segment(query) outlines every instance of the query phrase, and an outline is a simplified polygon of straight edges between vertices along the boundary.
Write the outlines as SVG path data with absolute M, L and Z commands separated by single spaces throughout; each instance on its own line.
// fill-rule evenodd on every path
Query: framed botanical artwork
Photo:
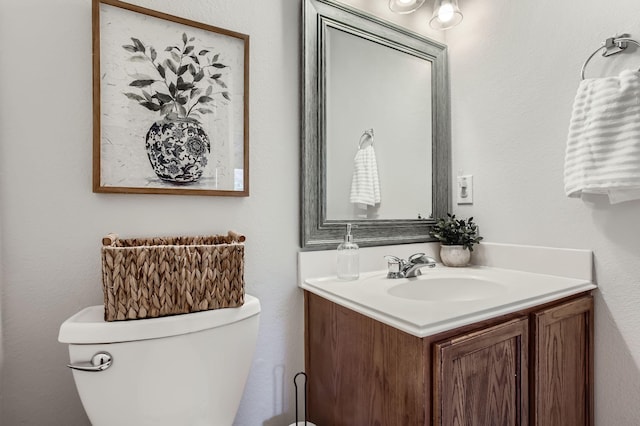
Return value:
M 114 0 L 93 0 L 93 192 L 249 196 L 249 36 Z

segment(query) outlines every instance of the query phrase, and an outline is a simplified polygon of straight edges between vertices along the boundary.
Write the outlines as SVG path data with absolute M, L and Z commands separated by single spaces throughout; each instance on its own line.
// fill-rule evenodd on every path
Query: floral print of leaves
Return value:
M 205 114 L 214 112 L 210 109 L 199 107 L 215 100 L 213 89 L 214 84 L 224 89 L 228 87 L 222 79 L 223 75 L 218 71 L 224 69 L 228 66 L 220 62 L 220 54 L 212 52 L 208 49 L 198 49 L 191 43 L 195 41 L 195 37 L 188 37 L 186 33 L 182 33 L 182 46 L 176 45 L 164 47 L 165 57 L 161 58 L 154 46 L 146 46 L 139 38 L 131 37 L 132 44 L 122 45 L 123 49 L 131 54 L 129 59 L 138 62 L 148 62 L 160 78 L 137 74 L 128 86 L 141 90 L 142 95 L 131 92 L 123 92 L 127 98 L 137 102 L 142 106 L 154 112 L 158 111 L 165 116 L 173 115 L 184 118 L 188 118 L 193 114 L 192 119 L 199 119 L 198 113 Z M 231 100 L 228 90 L 215 93 L 228 101 Z M 206 87 L 205 96 L 201 94 Z

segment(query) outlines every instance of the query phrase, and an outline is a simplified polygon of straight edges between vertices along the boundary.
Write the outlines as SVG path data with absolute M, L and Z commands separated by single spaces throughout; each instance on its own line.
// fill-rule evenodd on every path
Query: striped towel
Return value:
M 566 194 L 570 197 L 580 197 L 584 194 L 607 194 L 611 204 L 640 199 L 640 71 L 624 70 L 619 76 L 584 80 L 580 83 L 575 100 L 570 124 L 566 151 L 564 180 Z
M 362 204 L 370 206 L 374 206 L 380 202 L 380 186 L 375 151 L 373 145 L 369 145 L 358 150 L 354 159 L 354 167 L 350 195 L 350 202 L 356 204 Z

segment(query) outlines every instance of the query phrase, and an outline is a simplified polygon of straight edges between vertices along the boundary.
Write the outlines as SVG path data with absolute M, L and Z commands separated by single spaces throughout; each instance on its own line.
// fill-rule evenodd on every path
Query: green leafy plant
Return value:
M 478 236 L 477 226 L 473 221 L 473 216 L 467 220 L 463 219 L 457 219 L 455 215 L 448 213 L 446 218 L 438 218 L 435 225 L 431 229 L 429 233 L 431 237 L 435 238 L 444 245 L 461 245 L 473 252 L 473 245 L 480 242 L 484 237 Z
M 197 121 L 201 118 L 199 114 L 208 114 L 213 112 L 210 104 L 215 100 L 214 96 L 218 94 L 230 101 L 230 96 L 220 71 L 228 66 L 219 61 L 220 55 L 207 49 L 197 50 L 193 42 L 195 37 L 189 38 L 186 33 L 182 33 L 182 43 L 164 48 L 164 59 L 153 46 L 147 46 L 137 38 L 131 37 L 132 44 L 121 46 L 127 51 L 131 53 L 130 60 L 147 64 L 149 69 L 153 71 L 153 76 L 145 74 L 135 74 L 129 86 L 138 89 L 136 93 L 127 91 L 124 95 L 150 110 L 169 118 L 187 119 Z M 214 93 L 214 87 L 219 87 L 221 91 Z

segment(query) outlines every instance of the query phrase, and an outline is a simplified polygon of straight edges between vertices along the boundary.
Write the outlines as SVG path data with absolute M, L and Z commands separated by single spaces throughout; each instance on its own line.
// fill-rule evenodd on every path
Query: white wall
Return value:
M 0 2 L 0 75 L 0 198 L 4 279 L 2 301 L 4 348 L 0 425 L 88 425 L 77 395 L 70 371 L 64 366 L 68 359 L 67 348 L 57 342 L 58 324 L 84 306 L 102 303 L 99 254 L 101 236 L 114 230 L 124 236 L 168 234 L 187 235 L 223 232 L 230 228 L 247 234 L 246 271 L 247 291 L 262 300 L 262 314 L 258 348 L 243 402 L 236 422 L 240 425 L 283 425 L 291 419 L 290 395 L 292 375 L 303 368 L 302 297 L 296 286 L 296 254 L 298 247 L 299 2 L 295 0 L 264 1 L 186 0 L 139 0 L 136 4 L 251 35 L 250 148 L 251 196 L 247 198 L 93 194 L 91 188 L 92 135 L 91 66 L 91 2 L 87 0 L 22 0 Z
M 575 2 L 543 0 L 466 0 L 460 3 L 466 17 L 461 25 L 447 32 L 446 41 L 450 49 L 453 131 L 453 175 L 459 172 L 474 174 L 474 205 L 453 207 L 462 216 L 474 215 L 488 241 L 592 249 L 595 254 L 595 273 L 599 287 L 596 296 L 596 425 L 639 425 L 640 413 L 640 303 L 640 201 L 611 206 L 603 199 L 584 201 L 565 198 L 563 191 L 563 159 L 569 120 L 582 64 L 606 37 L 626 31 L 640 41 L 640 3 L 636 0 L 617 0 L 604 3 L 598 0 Z M 612 75 L 627 67 L 639 68 L 640 51 L 636 50 L 614 58 L 596 57 L 587 69 L 587 76 Z
M 58 326 L 64 319 L 84 306 L 101 303 L 99 241 L 103 233 L 116 231 L 123 235 L 189 234 L 223 232 L 232 227 L 248 235 L 246 274 L 248 291 L 262 299 L 263 313 L 257 354 L 236 424 L 279 426 L 292 420 L 290 378 L 302 368 L 302 297 L 296 286 L 295 253 L 298 249 L 299 67 L 299 0 L 207 0 L 138 0 L 138 4 L 251 35 L 251 196 L 247 198 L 92 194 L 91 184 L 91 36 L 89 0 L 8 0 L 0 2 L 0 161 L 0 224 L 2 259 L 2 318 L 4 355 L 0 391 L 0 425 L 88 425 L 66 367 L 67 349 L 56 341 Z M 595 0 L 576 2 L 477 0 L 460 2 L 466 15 L 462 25 L 446 33 L 451 57 L 453 120 L 453 171 L 475 174 L 475 205 L 455 208 L 461 215 L 474 215 L 490 241 L 594 249 L 599 289 L 596 306 L 596 424 L 621 426 L 638 424 L 640 385 L 640 281 L 640 228 L 637 224 L 640 201 L 611 207 L 602 201 L 586 202 L 565 199 L 562 190 L 562 164 L 568 119 L 582 61 L 605 37 L 625 30 L 640 38 L 636 19 L 640 12 L 638 0 L 616 0 L 603 5 Z M 384 1 L 348 0 L 353 4 L 422 32 L 428 16 L 428 7 L 409 17 L 389 16 Z M 638 67 L 640 56 L 637 51 L 627 59 Z M 607 71 L 614 72 L 618 59 L 606 62 Z M 442 34 L 424 31 L 442 41 Z

